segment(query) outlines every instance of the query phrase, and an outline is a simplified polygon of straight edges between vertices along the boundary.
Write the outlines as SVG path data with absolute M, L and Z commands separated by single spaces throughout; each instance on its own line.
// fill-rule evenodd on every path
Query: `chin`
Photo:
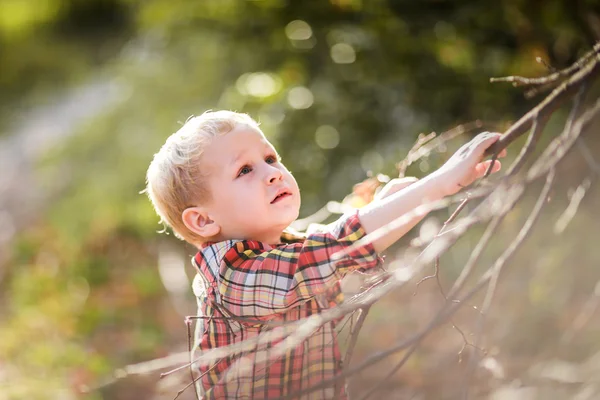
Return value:
M 289 227 L 298 217 L 299 213 L 297 212 L 295 213 L 294 213 L 287 218 L 282 219 L 281 222 L 280 227 L 284 227 L 281 229 L 283 230 Z
M 288 226 L 292 223 L 297 219 L 298 219 L 299 215 L 299 208 L 300 207 L 296 208 L 290 217 L 290 222 L 289 220 Z

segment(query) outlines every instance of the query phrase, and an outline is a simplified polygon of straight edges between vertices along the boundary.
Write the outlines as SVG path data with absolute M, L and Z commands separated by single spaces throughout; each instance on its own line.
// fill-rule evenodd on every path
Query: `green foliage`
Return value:
M 136 1 L 128 0 L 97 1 L 55 0 L 42 3 L 8 0 L 0 3 L 0 105 L 0 126 L 11 126 L 19 108 L 51 103 L 58 92 L 99 77 L 114 83 L 118 94 L 112 105 L 78 127 L 71 138 L 39 160 L 39 169 L 49 201 L 16 239 L 2 286 L 0 341 L 0 370 L 0 400 L 72 398 L 81 386 L 97 384 L 117 368 L 179 350 L 185 339 L 184 327 L 160 281 L 156 266 L 159 243 L 172 240 L 156 233 L 161 228 L 144 194 L 144 174 L 152 155 L 185 118 L 208 109 L 227 108 L 247 112 L 259 119 L 265 132 L 274 142 L 303 189 L 303 215 L 310 214 L 331 198 L 339 199 L 370 171 L 394 174 L 394 164 L 402 157 L 420 132 L 441 131 L 475 118 L 496 126 L 516 118 L 534 104 L 508 85 L 490 86 L 490 76 L 513 74 L 531 76 L 546 73 L 534 57 L 540 57 L 558 68 L 567 65 L 591 44 L 582 16 L 593 10 L 594 2 L 578 2 L 579 13 L 569 4 L 558 0 L 485 2 L 382 0 L 371 1 L 341 0 L 310 2 L 275 0 Z M 528 290 L 531 302 L 550 310 L 553 296 L 533 282 Z M 446 153 L 431 156 L 429 167 L 414 164 L 408 172 L 419 176 L 445 159 Z M 331 149 L 316 140 L 322 127 L 340 142 Z M 525 214 L 515 214 L 506 219 L 509 227 L 516 227 Z M 457 248 L 457 260 L 470 249 L 469 244 Z M 418 325 L 407 315 L 401 319 L 413 328 Z M 456 274 L 461 265 L 458 261 L 448 272 Z M 91 398 L 101 398 L 106 392 L 94 392 Z

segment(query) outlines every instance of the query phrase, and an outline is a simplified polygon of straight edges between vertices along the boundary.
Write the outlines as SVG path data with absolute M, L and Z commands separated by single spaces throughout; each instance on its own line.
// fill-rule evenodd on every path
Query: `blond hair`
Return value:
M 160 223 L 171 227 L 176 237 L 195 245 L 205 242 L 204 238 L 190 231 L 183 222 L 182 213 L 187 208 L 199 205 L 211 198 L 204 182 L 208 172 L 202 170 L 200 161 L 204 150 L 214 137 L 228 133 L 240 125 L 245 125 L 260 130 L 257 122 L 246 114 L 223 110 L 214 112 L 208 111 L 199 116 L 190 118 L 180 129 L 169 137 L 161 148 L 155 155 L 148 169 L 146 178 L 147 185 L 145 190 L 160 219 Z

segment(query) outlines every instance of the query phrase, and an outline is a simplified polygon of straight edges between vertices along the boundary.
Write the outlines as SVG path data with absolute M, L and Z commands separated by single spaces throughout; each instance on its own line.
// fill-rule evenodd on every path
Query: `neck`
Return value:
M 241 237 L 226 235 L 220 235 L 212 237 L 207 242 L 217 242 L 229 240 L 249 240 L 256 241 L 272 245 L 277 244 L 281 242 L 281 236 L 284 230 L 278 230 L 270 232 L 265 232 L 261 234 L 252 235 L 251 237 Z
M 260 235 L 255 236 L 251 238 L 247 238 L 247 239 L 261 242 L 269 244 L 276 244 L 280 243 L 281 239 L 281 235 L 283 231 L 277 231 L 273 233 L 267 233 Z

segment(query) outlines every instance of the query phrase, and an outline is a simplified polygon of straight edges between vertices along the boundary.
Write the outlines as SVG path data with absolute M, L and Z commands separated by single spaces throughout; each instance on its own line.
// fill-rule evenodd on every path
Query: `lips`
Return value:
M 278 202 L 292 195 L 291 191 L 290 191 L 286 189 L 282 189 L 280 190 L 279 190 L 274 198 L 271 202 L 271 204 L 277 203 Z

